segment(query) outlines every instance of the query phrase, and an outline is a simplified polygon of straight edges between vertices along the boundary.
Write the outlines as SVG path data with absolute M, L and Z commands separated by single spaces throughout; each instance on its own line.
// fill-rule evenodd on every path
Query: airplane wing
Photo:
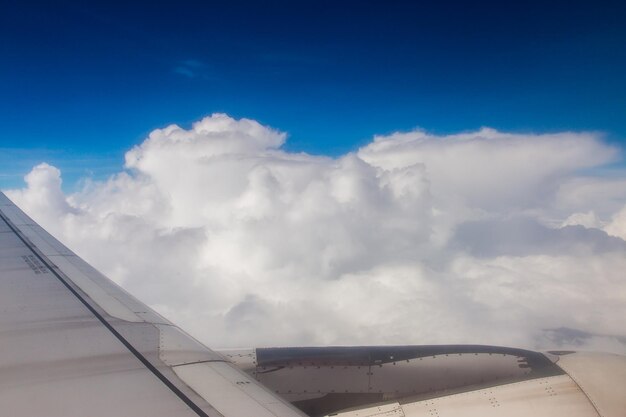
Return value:
M 70 417 L 77 416 L 103 417 L 162 416 L 225 416 L 305 416 L 301 412 L 232 365 L 224 356 L 209 349 L 132 296 L 89 265 L 39 226 L 0 192 L 0 408 L 3 415 L 15 417 L 24 416 Z

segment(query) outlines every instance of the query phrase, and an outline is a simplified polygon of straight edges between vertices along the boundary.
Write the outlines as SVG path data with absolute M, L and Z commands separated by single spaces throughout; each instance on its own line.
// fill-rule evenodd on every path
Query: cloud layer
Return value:
M 26 177 L 26 188 L 6 192 L 17 204 L 80 255 L 143 300 L 211 346 L 350 344 L 488 343 L 536 348 L 569 347 L 626 352 L 626 333 L 622 321 L 626 307 L 626 174 L 598 175 L 593 172 L 621 159 L 620 150 L 607 144 L 595 133 L 513 134 L 487 129 L 457 135 L 437 136 L 418 131 L 378 137 L 356 152 L 335 158 L 283 151 L 286 134 L 250 120 L 215 114 L 199 121 L 188 130 L 174 125 L 153 131 L 146 140 L 126 153 L 126 169 L 104 182 L 86 182 L 82 191 L 66 196 L 61 189 L 61 172 L 47 164 L 38 165 Z

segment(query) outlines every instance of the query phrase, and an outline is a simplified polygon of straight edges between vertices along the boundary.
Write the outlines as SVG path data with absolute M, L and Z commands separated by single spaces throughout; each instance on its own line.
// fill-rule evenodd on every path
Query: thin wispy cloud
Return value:
M 174 67 L 173 72 L 179 75 L 189 78 L 208 78 L 208 66 L 202 62 L 197 60 L 190 59 L 188 60 L 181 61 Z

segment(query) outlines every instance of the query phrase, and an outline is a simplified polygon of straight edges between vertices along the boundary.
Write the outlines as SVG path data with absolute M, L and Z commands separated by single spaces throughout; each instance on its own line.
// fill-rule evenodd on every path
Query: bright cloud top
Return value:
M 66 196 L 61 190 L 61 172 L 45 163 L 35 167 L 26 177 L 27 187 L 7 193 L 16 203 L 70 247 L 123 286 L 211 346 L 414 343 L 485 343 L 526 346 L 531 348 L 568 347 L 626 351 L 626 335 L 621 318 L 626 315 L 626 175 L 592 176 L 593 170 L 619 160 L 620 152 L 594 133 L 510 134 L 488 129 L 456 135 L 437 136 L 418 131 L 378 137 L 357 152 L 333 158 L 284 151 L 285 134 L 251 120 L 214 114 L 185 129 L 174 125 L 153 131 L 146 140 L 126 153 L 126 169 L 105 182 L 87 182 L 82 191 Z

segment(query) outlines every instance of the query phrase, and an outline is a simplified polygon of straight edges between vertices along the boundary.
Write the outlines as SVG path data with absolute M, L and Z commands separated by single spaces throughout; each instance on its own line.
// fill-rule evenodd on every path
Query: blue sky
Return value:
M 0 16 L 0 123 L 1 127 L 0 188 L 17 186 L 31 166 L 44 160 L 61 167 L 68 187 L 83 175 L 101 178 L 122 168 L 124 152 L 155 128 L 175 122 L 184 126 L 216 111 L 251 118 L 289 133 L 288 150 L 337 156 L 365 144 L 375 135 L 420 127 L 439 134 L 488 127 L 511 131 L 599 130 L 607 133 L 607 141 L 626 142 L 626 7 L 618 2 L 483 3 L 441 2 L 240 2 L 89 2 L 44 2 L 22 1 L 3 4 Z

